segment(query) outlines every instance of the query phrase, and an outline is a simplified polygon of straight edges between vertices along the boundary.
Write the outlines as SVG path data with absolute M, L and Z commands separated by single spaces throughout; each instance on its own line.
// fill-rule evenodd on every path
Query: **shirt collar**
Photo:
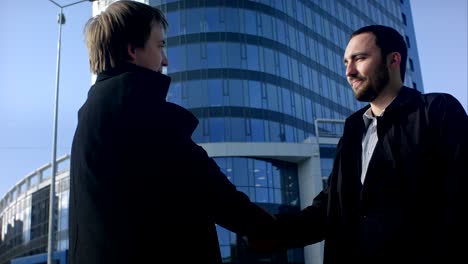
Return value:
M 364 113 L 363 115 L 363 119 L 366 127 L 368 127 L 370 123 L 376 119 L 376 116 L 373 114 L 372 109 L 370 106 Z M 382 112 L 379 117 L 381 117 L 384 115 L 385 111 L 388 108 L 384 108 Z M 394 97 L 396 98 L 393 98 L 389 105 L 387 107 L 393 103 L 398 96 Z
M 376 119 L 372 112 L 371 107 L 369 107 L 364 113 L 362 117 L 364 122 L 365 127 L 368 128 L 371 123 Z

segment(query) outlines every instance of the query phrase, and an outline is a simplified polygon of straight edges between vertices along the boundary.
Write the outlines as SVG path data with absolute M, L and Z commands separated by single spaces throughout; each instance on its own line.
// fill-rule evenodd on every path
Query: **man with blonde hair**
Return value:
M 96 83 L 91 87 L 86 101 L 79 111 L 79 119 L 72 146 L 70 177 L 70 233 L 69 260 L 71 264 L 134 263 L 221 263 L 221 259 L 215 226 L 217 224 L 242 235 L 254 236 L 264 236 L 274 221 L 273 217 L 250 201 L 246 195 L 238 191 L 204 150 L 191 140 L 191 135 L 199 122 L 187 109 L 165 101 L 171 79 L 160 72 L 168 63 L 165 51 L 165 34 L 168 24 L 161 11 L 148 5 L 132 1 L 119 1 L 110 5 L 104 12 L 89 20 L 84 31 L 92 72 L 97 74 Z

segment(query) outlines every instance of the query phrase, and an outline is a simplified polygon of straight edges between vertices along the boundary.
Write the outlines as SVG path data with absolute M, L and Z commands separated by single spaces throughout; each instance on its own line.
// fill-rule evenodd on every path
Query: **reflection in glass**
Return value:
M 247 194 L 252 201 L 261 203 L 278 204 L 286 204 L 295 206 L 299 204 L 297 177 L 297 165 L 290 163 L 281 161 L 234 157 L 229 157 L 219 158 L 214 159 L 223 172 L 227 171 L 231 173 L 234 183 L 238 190 Z

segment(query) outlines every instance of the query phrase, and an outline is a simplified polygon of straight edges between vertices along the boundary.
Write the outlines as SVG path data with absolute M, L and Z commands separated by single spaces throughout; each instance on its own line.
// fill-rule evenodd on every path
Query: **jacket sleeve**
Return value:
M 441 190 L 450 203 L 446 204 L 446 208 L 451 208 L 460 203 L 466 204 L 466 197 L 467 193 L 465 189 L 467 185 L 468 171 L 468 158 L 467 153 L 468 149 L 468 117 L 461 105 L 454 97 L 448 94 L 440 94 L 428 100 L 427 113 L 428 126 L 431 131 L 434 144 L 438 153 L 439 162 L 436 166 L 444 176 L 441 180 Z M 457 208 L 453 208 L 453 212 L 448 215 L 463 213 Z
M 467 233 L 468 193 L 465 188 L 468 184 L 468 118 L 466 113 L 458 101 L 452 96 L 448 94 L 440 94 L 428 98 L 428 103 L 426 109 L 428 124 L 433 136 L 434 144 L 436 147 L 438 161 L 435 167 L 440 176 L 438 182 L 438 191 L 435 195 L 439 196 L 438 200 L 433 207 L 436 226 L 433 232 L 437 232 L 436 236 L 440 237 L 444 242 L 440 244 L 440 251 L 447 256 L 459 257 L 465 249 L 460 246 L 464 243 L 458 243 L 460 237 L 466 237 Z
M 221 171 L 213 159 L 209 158 L 204 149 L 192 141 L 191 135 L 198 122 L 191 113 L 179 106 L 170 103 L 152 104 L 154 105 L 133 103 L 128 119 L 128 127 L 130 138 L 129 144 L 134 153 L 138 153 L 139 164 L 143 158 L 146 164 L 151 164 L 160 175 L 169 175 L 165 177 L 151 177 L 159 179 L 158 186 L 177 184 L 177 190 L 160 189 L 159 192 L 168 194 L 182 203 L 188 201 L 181 198 L 190 199 L 190 208 L 178 208 L 176 213 L 182 215 L 190 215 L 190 220 L 209 224 L 215 223 L 241 235 L 267 234 L 274 222 L 274 217 L 250 201 L 248 197 L 234 186 Z M 145 170 L 135 168 L 143 173 Z
M 192 142 L 191 142 L 189 151 L 197 164 L 198 174 L 204 173 L 206 175 L 200 175 L 208 193 L 206 199 L 213 217 L 214 222 L 235 233 L 251 237 L 270 237 L 274 221 L 274 217 L 258 206 L 249 200 L 247 195 L 237 190 L 235 186 L 227 179 L 213 159 L 209 158 L 204 149 Z
M 328 188 L 324 188 L 314 199 L 312 204 L 299 212 L 280 214 L 276 215 L 278 228 L 278 238 L 280 242 L 281 248 L 293 248 L 302 247 L 322 241 L 325 237 L 326 231 L 325 220 L 326 218 L 324 202 L 326 204 L 328 197 Z
M 330 220 L 328 216 L 330 210 L 329 207 L 330 193 L 332 189 L 333 182 L 336 181 L 336 176 L 338 169 L 342 144 L 342 140 L 341 138 L 337 146 L 337 154 L 334 162 L 333 169 L 328 178 L 328 183 L 318 195 L 314 199 L 311 205 L 298 212 L 280 214 L 276 215 L 277 219 L 277 227 L 280 243 L 282 248 L 301 247 L 323 241 L 327 235 L 327 231 L 330 225 Z

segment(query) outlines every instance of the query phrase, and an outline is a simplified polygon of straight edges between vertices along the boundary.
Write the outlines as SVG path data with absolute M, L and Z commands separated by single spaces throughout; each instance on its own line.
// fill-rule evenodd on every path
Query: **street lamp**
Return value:
M 54 243 L 53 235 L 55 218 L 55 179 L 57 171 L 56 164 L 57 142 L 58 113 L 59 89 L 60 62 L 61 42 L 62 25 L 65 24 L 65 17 L 63 13 L 64 8 L 84 2 L 92 2 L 96 0 L 82 0 L 67 4 L 63 6 L 52 0 L 47 0 L 60 8 L 60 12 L 58 16 L 59 31 L 57 51 L 56 85 L 55 93 L 54 112 L 53 142 L 52 145 L 52 164 L 51 162 L 52 171 L 50 189 L 49 214 L 48 237 L 47 264 L 52 264 L 53 243 Z

